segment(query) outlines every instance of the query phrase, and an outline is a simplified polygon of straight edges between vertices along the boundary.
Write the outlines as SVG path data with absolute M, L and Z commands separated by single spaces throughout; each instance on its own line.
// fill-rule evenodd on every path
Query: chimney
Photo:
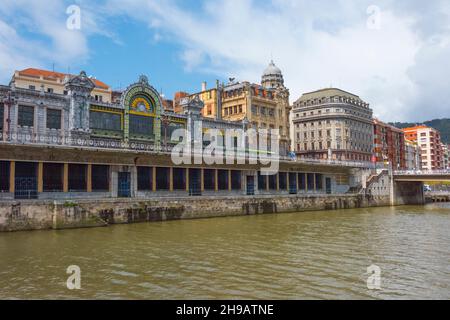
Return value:
M 207 82 L 205 81 L 203 82 L 202 83 L 202 90 L 201 91 L 203 92 L 207 90 Z

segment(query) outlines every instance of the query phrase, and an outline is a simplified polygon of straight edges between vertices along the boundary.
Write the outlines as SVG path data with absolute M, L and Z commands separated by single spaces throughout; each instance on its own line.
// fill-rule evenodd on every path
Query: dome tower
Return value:
M 262 81 L 261 83 L 264 88 L 269 89 L 284 88 L 284 80 L 283 75 L 280 69 L 274 64 L 273 59 L 265 70 L 262 76 Z

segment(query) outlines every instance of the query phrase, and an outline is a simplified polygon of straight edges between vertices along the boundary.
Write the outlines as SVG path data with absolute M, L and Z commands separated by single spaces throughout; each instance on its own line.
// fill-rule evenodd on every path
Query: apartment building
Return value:
M 395 169 L 406 169 L 405 148 L 405 133 L 400 129 L 374 118 L 374 151 L 377 163 L 383 163 L 390 166 Z
M 355 95 L 337 88 L 329 88 L 303 94 L 294 104 L 293 109 L 294 139 L 297 156 L 305 158 L 328 159 L 363 161 L 372 161 L 374 136 L 372 111 L 367 103 Z
M 417 143 L 421 150 L 421 165 L 422 169 L 427 170 L 439 170 L 444 168 L 443 150 L 442 149 L 440 133 L 439 131 L 433 128 L 428 127 L 424 125 L 417 126 L 403 129 L 406 139 Z

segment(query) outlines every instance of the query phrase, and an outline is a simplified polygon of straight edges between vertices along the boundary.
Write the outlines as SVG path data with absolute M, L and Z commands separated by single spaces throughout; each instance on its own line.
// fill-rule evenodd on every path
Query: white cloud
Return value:
M 382 11 L 380 31 L 367 29 L 367 9 L 372 1 L 314 1 L 274 0 L 269 4 L 248 0 L 232 0 L 208 1 L 200 8 L 188 11 L 181 8 L 179 3 L 171 1 L 148 1 L 132 0 L 109 2 L 119 12 L 124 12 L 148 23 L 149 27 L 169 35 L 171 40 L 182 44 L 185 48 L 182 57 L 188 70 L 211 70 L 225 78 L 232 74 L 242 80 L 259 81 L 262 72 L 272 56 L 284 72 L 286 83 L 291 90 L 292 100 L 300 97 L 301 93 L 333 85 L 353 92 L 372 104 L 376 115 L 388 120 L 406 120 L 408 114 L 404 96 L 414 96 L 414 82 L 408 77 L 408 70 L 415 64 L 415 55 L 420 48 L 420 42 L 413 29 L 414 20 L 407 15 L 398 15 L 389 9 L 395 10 L 387 1 L 380 7 Z
M 115 20 L 120 17 L 145 23 L 150 30 L 147 42 L 172 42 L 182 47 L 179 58 L 188 72 L 211 73 L 226 78 L 230 76 L 258 83 L 262 72 L 272 56 L 283 72 L 293 100 L 305 92 L 333 85 L 355 93 L 372 105 L 376 115 L 387 121 L 402 120 L 415 121 L 447 116 L 450 91 L 446 87 L 450 66 L 447 62 L 450 51 L 450 6 L 447 0 L 438 0 L 426 3 L 420 0 L 380 0 L 375 2 L 382 11 L 380 31 L 367 28 L 367 9 L 375 1 L 324 0 L 320 1 L 298 0 L 274 0 L 267 2 L 252 0 L 226 0 L 185 2 L 180 0 L 108 0 L 98 3 L 82 0 L 75 1 L 83 8 L 82 33 L 65 30 L 65 3 L 54 0 L 29 1 L 21 0 L 2 0 L 0 14 L 11 19 L 0 21 L 0 77 L 11 68 L 21 65 L 39 65 L 40 60 L 53 61 L 62 65 L 75 61 L 84 62 L 89 56 L 88 37 L 98 34 L 109 37 L 118 44 L 122 43 L 111 30 Z M 32 41 L 26 40 L 15 31 L 23 26 L 41 36 Z M 43 39 L 50 39 L 51 46 L 45 46 L 48 42 Z
M 14 70 L 32 66 L 37 67 L 44 67 L 51 63 L 55 63 L 59 69 L 64 69 L 74 63 L 82 64 L 89 56 L 87 41 L 88 35 L 97 31 L 89 29 L 96 27 L 87 10 L 83 11 L 85 26 L 80 30 L 69 30 L 66 26 L 66 21 L 68 17 L 66 13 L 67 5 L 60 1 L 54 0 L 27 1 L 23 0 L 3 0 L 0 9 L 0 45 L 2 49 L 0 55 L 0 79 L 3 83 L 9 80 Z

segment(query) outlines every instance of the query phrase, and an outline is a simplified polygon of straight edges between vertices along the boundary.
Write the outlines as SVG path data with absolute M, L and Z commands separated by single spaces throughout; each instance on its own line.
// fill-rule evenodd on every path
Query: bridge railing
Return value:
M 394 175 L 422 175 L 426 176 L 433 175 L 450 175 L 450 169 L 443 169 L 441 170 L 406 170 L 394 171 Z

